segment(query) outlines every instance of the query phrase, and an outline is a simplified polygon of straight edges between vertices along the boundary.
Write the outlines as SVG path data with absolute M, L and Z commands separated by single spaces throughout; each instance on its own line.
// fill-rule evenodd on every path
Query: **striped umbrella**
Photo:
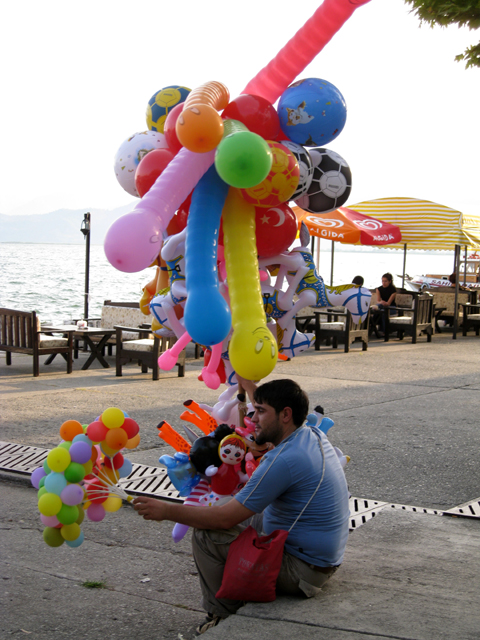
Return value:
M 462 214 L 461 212 L 439 204 L 424 200 L 402 197 L 385 198 L 363 202 L 349 206 L 349 208 L 362 213 L 396 225 L 401 229 L 402 240 L 397 244 L 389 244 L 387 248 L 403 248 L 407 244 L 409 249 L 436 250 L 455 250 L 455 245 L 467 246 L 475 249 L 480 248 L 480 216 Z

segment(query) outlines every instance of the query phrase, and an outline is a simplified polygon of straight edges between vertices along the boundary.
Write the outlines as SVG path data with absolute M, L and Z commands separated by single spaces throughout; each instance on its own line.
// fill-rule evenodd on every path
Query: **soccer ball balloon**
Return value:
M 306 194 L 309 187 L 312 181 L 314 168 L 308 151 L 302 146 L 291 141 L 281 140 L 280 142 L 292 152 L 296 158 L 299 165 L 300 173 L 298 186 L 291 198 L 293 200 L 295 200 L 301 196 Z
M 297 187 L 299 182 L 300 172 L 299 165 L 295 157 L 283 144 L 271 141 L 267 141 L 272 152 L 273 160 L 271 170 L 265 179 L 257 185 L 253 187 L 240 190 L 245 200 L 256 206 L 265 207 L 273 207 L 279 204 L 290 200 Z
M 346 161 L 338 154 L 329 149 L 321 148 L 316 148 L 309 151 L 314 168 L 312 181 L 306 194 L 294 201 L 300 208 L 313 213 L 326 213 L 342 206 L 348 199 L 351 191 L 352 181 L 351 171 Z
M 169 112 L 178 104 L 184 102 L 191 90 L 185 87 L 173 85 L 165 87 L 154 94 L 148 102 L 146 113 L 147 126 L 149 130 L 162 132 L 163 134 L 165 121 Z

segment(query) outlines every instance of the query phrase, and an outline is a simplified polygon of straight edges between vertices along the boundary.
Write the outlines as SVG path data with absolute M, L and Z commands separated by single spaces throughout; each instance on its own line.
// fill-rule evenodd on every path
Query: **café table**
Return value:
M 82 370 L 87 370 L 96 359 L 101 363 L 104 368 L 109 368 L 110 366 L 104 357 L 103 352 L 108 341 L 115 333 L 115 329 L 109 329 L 98 327 L 87 327 L 83 328 L 72 325 L 44 326 L 42 325 L 41 329 L 43 333 L 54 332 L 63 332 L 67 333 L 73 331 L 74 338 L 83 340 L 87 344 L 91 351 L 90 355 L 82 367 Z M 46 365 L 51 363 L 56 354 L 52 354 L 45 362 Z M 98 342 L 91 339 L 94 336 L 102 336 Z

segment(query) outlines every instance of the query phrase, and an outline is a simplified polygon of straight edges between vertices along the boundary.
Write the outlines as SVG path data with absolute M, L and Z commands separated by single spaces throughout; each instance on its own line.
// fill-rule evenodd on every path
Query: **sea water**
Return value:
M 86 245 L 0 243 L 0 307 L 29 311 L 35 310 L 43 321 L 56 324 L 84 316 L 86 252 Z M 99 317 L 104 300 L 125 301 L 140 301 L 143 287 L 156 275 L 153 267 L 136 273 L 124 273 L 113 268 L 107 260 L 101 245 L 91 245 L 90 250 L 88 317 Z M 333 284 L 349 284 L 355 275 L 362 275 L 368 288 L 380 286 L 382 273 L 391 272 L 394 277 L 394 284 L 401 287 L 403 268 L 403 251 L 362 247 L 342 246 L 336 243 L 334 249 L 334 265 Z M 450 274 L 453 270 L 453 252 L 408 251 L 407 255 L 406 272 L 411 275 L 423 275 L 427 273 Z M 327 284 L 331 283 L 331 241 L 321 241 L 319 258 L 319 271 Z

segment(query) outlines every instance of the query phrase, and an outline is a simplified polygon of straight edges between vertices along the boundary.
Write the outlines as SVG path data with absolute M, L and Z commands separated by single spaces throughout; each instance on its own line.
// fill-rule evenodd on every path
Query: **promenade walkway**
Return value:
M 463 511 L 475 515 L 480 494 L 480 461 L 478 439 L 480 400 L 479 340 L 475 335 L 453 341 L 449 333 L 434 335 L 433 342 L 370 342 L 367 353 L 354 348 L 349 354 L 324 348 L 319 353 L 312 350 L 289 362 L 279 362 L 272 377 L 293 377 L 309 394 L 312 407 L 319 403 L 336 423 L 329 433 L 330 440 L 352 458 L 346 470 L 351 495 L 379 505 L 374 515 L 351 533 L 344 564 L 318 597 L 309 601 L 282 597 L 270 604 L 249 604 L 205 636 L 243 640 L 251 638 L 353 640 L 383 638 L 424 640 L 480 638 L 480 617 L 477 604 L 480 584 L 479 519 L 439 515 L 470 503 Z M 3 472 L 1 478 L 2 580 L 0 638 L 21 637 L 43 640 L 54 638 L 129 639 L 189 639 L 203 614 L 199 607 L 199 587 L 188 538 L 176 545 L 171 538 L 171 524 L 144 522 L 128 505 L 99 523 L 84 522 L 85 543 L 77 549 L 47 547 L 42 540 L 35 493 L 18 474 Z M 65 375 L 63 360 L 41 368 L 40 378 L 33 378 L 31 358 L 15 355 L 10 368 L 0 356 L 0 440 L 47 449 L 58 445 L 58 427 L 69 417 L 88 423 L 109 406 L 119 406 L 141 424 L 141 445 L 128 456 L 135 463 L 156 466 L 160 455 L 173 451 L 157 437 L 156 425 L 163 419 L 180 429 L 183 401 L 190 398 L 213 405 L 220 392 L 209 390 L 196 379 L 202 367 L 190 351 L 184 379 L 165 372 L 156 383 L 133 366 L 125 368 L 123 378 L 115 378 L 115 368 L 80 370 L 81 361 L 74 364 L 74 373 Z

